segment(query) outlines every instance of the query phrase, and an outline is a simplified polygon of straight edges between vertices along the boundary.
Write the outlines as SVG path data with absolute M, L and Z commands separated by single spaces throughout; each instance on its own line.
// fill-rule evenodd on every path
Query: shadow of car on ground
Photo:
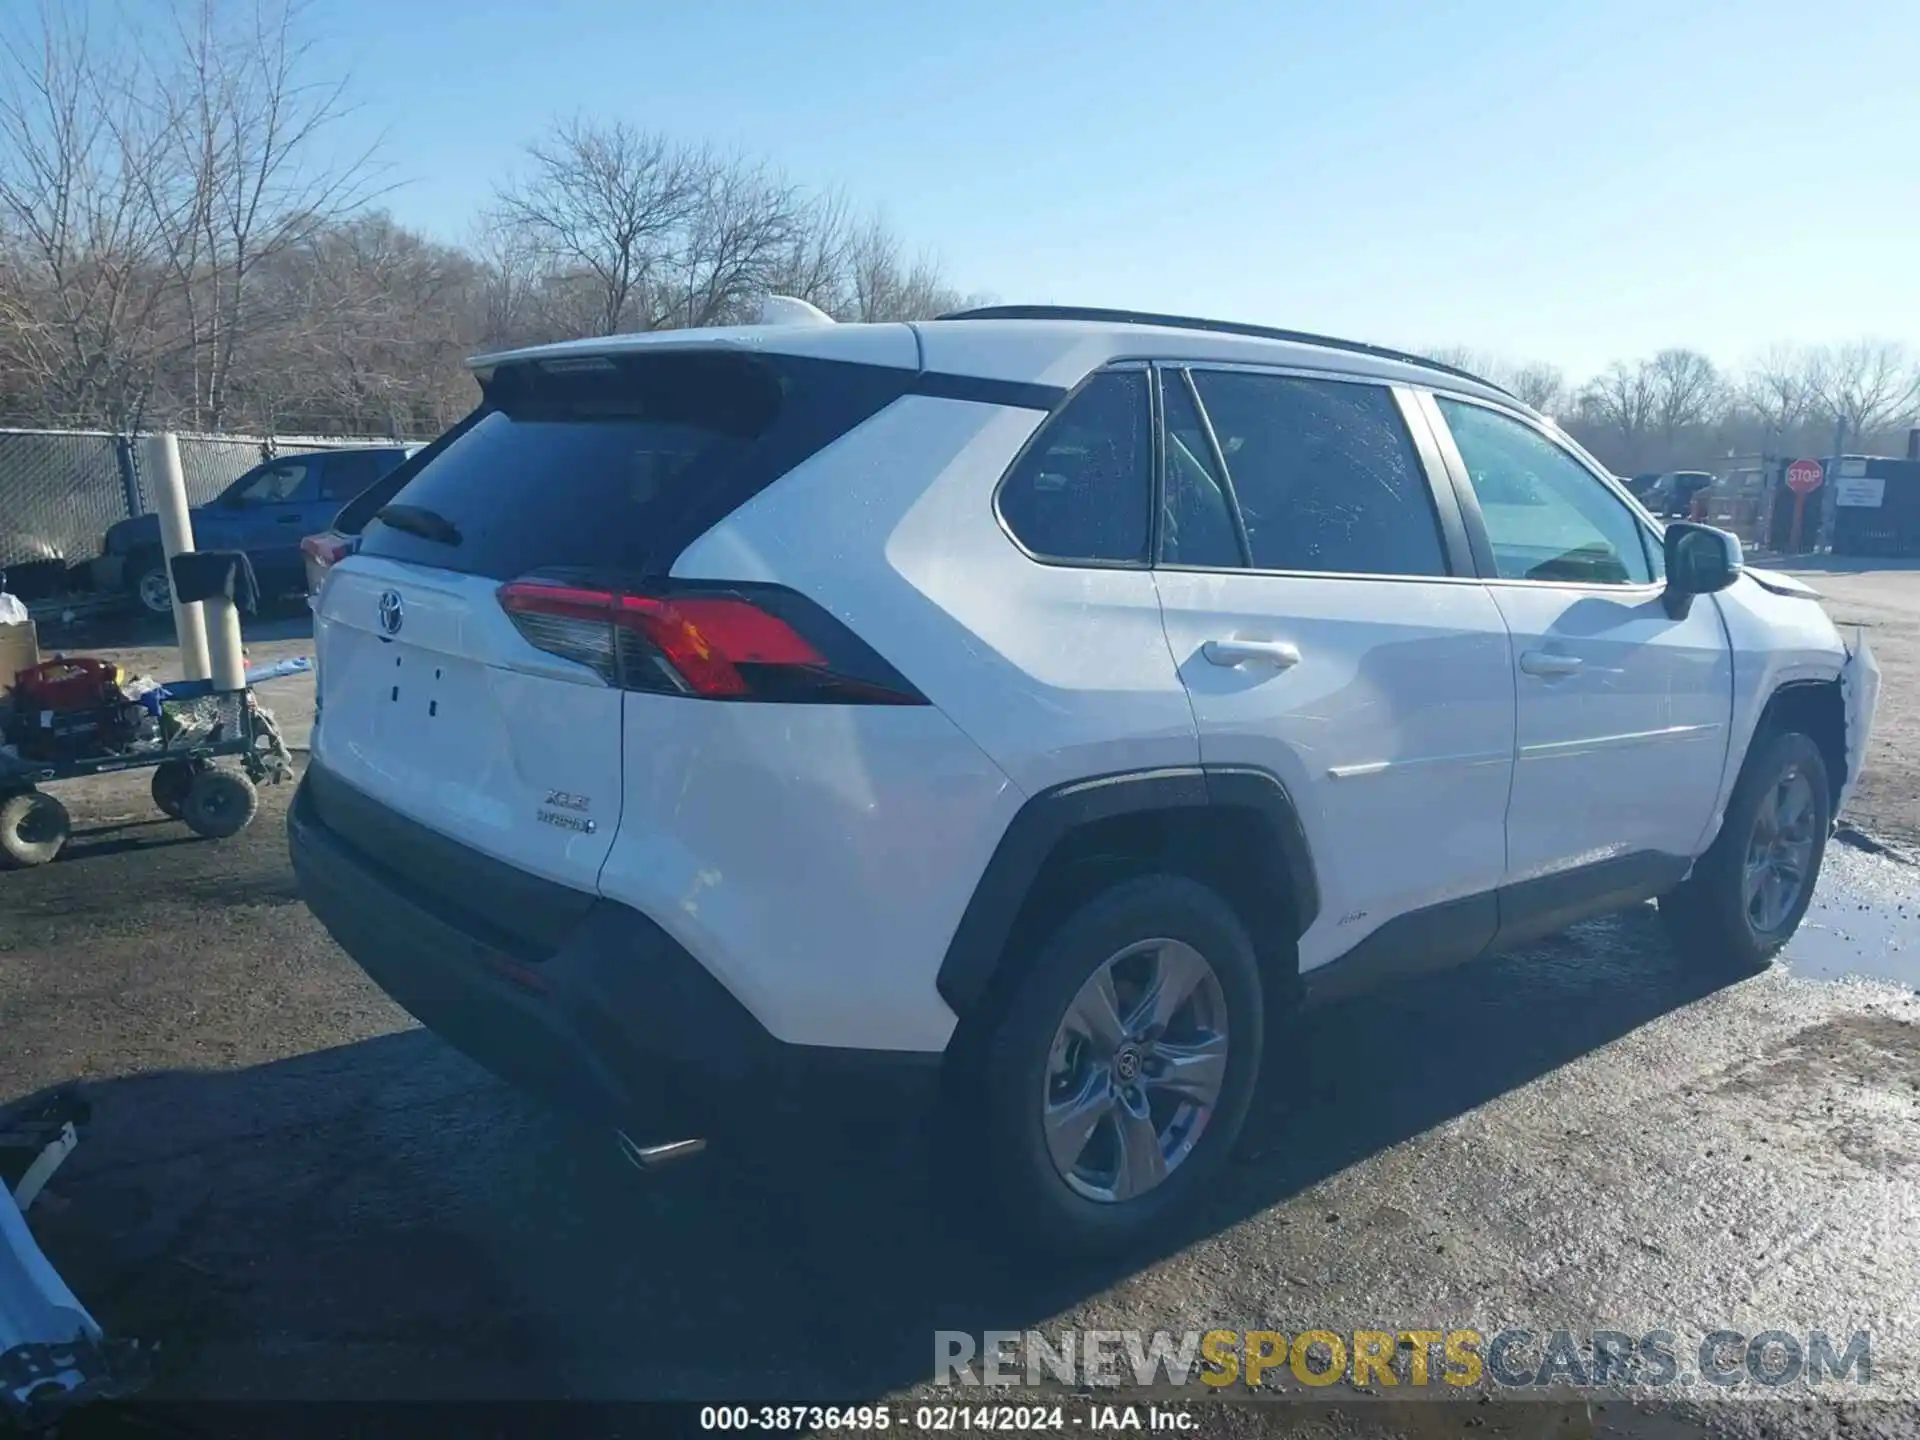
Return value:
M 95 1125 L 61 1179 L 67 1203 L 42 1226 L 45 1247 L 111 1330 L 163 1342 L 156 1395 L 257 1397 L 522 1398 L 550 1395 L 822 1402 L 880 1395 L 930 1378 L 935 1330 L 1028 1329 L 1404 1140 L 1424 1133 L 1716 990 L 1724 981 L 1681 965 L 1645 907 L 1494 962 L 1319 1011 L 1270 1033 L 1265 1083 L 1236 1155 L 1193 1226 L 1126 1260 L 1068 1267 L 1041 1263 L 993 1240 L 991 1221 L 939 1194 L 928 1136 L 893 1132 L 854 1136 L 823 1127 L 645 1174 L 628 1169 L 610 1143 L 542 1110 L 418 1029 L 246 1069 L 147 1074 L 92 1086 Z M 1315 1215 L 1313 1222 L 1366 1226 L 1365 1215 Z

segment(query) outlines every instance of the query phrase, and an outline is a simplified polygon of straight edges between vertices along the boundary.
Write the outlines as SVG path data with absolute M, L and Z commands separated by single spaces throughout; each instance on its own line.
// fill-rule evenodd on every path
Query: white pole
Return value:
M 206 615 L 206 637 L 214 689 L 219 692 L 239 691 L 245 688 L 245 667 L 242 635 L 237 605 L 224 595 L 202 602 Z
M 160 524 L 163 550 L 169 564 L 169 583 L 173 556 L 194 551 L 190 516 L 176 435 L 169 432 L 146 437 L 142 473 L 150 481 L 150 492 Z M 209 679 L 212 675 L 204 613 L 201 603 L 182 603 L 176 595 L 172 604 L 181 659 L 182 679 Z

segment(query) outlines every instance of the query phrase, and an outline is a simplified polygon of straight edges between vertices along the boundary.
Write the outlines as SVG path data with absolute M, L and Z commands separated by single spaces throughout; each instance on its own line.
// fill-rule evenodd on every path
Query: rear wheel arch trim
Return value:
M 1118 773 L 1064 783 L 1030 797 L 1009 824 L 976 885 L 936 975 L 936 989 L 955 1014 L 964 1020 L 985 998 L 1002 965 L 1004 953 L 1025 900 L 1056 848 L 1076 831 L 1103 820 L 1146 812 L 1213 808 L 1252 811 L 1268 826 L 1288 872 L 1294 903 L 1295 939 L 1315 921 L 1320 903 L 1316 874 L 1299 812 L 1284 784 L 1269 772 L 1248 766 L 1180 766 Z

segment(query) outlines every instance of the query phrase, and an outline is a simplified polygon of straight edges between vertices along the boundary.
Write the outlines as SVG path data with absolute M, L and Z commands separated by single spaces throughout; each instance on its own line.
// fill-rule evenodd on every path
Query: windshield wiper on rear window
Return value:
M 461 544 L 462 538 L 458 528 L 443 516 L 430 509 L 408 505 L 387 505 L 376 512 L 373 518 L 390 527 L 432 542 L 453 546 Z

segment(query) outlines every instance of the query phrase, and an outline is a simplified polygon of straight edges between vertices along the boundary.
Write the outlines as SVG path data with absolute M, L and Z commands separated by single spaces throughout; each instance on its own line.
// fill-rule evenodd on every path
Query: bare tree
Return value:
M 1891 341 L 1865 339 L 1818 350 L 1812 369 L 1811 388 L 1817 408 L 1829 421 L 1845 421 L 1850 436 L 1861 437 L 1909 416 L 1920 392 L 1920 367 L 1905 346 Z
M 0 43 L 0 235 L 9 242 L 8 283 L 0 289 L 0 341 L 12 361 L 37 374 L 57 406 L 130 426 L 157 404 L 206 425 L 222 423 L 234 361 L 248 336 L 278 319 L 259 311 L 254 274 L 277 253 L 352 211 L 365 196 L 366 156 L 323 160 L 317 142 L 344 113 L 344 82 L 315 80 L 298 2 L 182 0 L 164 32 L 148 36 L 120 23 L 103 40 L 86 29 L 86 13 L 43 0 L 37 36 L 9 30 Z
M 1739 396 L 1764 426 L 1768 437 L 1781 437 L 1799 427 L 1816 401 L 1814 380 L 1818 359 L 1802 346 L 1776 342 L 1748 364 Z
M 1493 356 L 1465 345 L 1454 344 L 1450 345 L 1424 347 L 1419 352 L 1438 364 L 1477 375 L 1489 375 L 1496 363 Z
M 370 197 L 376 168 L 372 149 L 340 158 L 326 155 L 321 143 L 350 111 L 346 79 L 316 77 L 314 45 L 302 34 L 307 0 L 182 0 L 172 33 L 178 71 L 161 79 L 180 103 L 174 171 L 188 183 L 184 198 L 150 185 L 149 200 L 163 226 L 186 220 L 171 251 L 183 290 L 192 360 L 191 407 L 195 421 L 218 428 L 224 421 L 236 357 L 249 337 L 288 318 L 260 310 L 253 277 L 273 257 L 358 210 Z
M 260 275 L 262 307 L 298 314 L 296 323 L 256 337 L 241 353 L 244 382 L 235 385 L 234 408 L 251 423 L 264 429 L 315 428 L 353 433 L 402 433 L 442 427 L 471 404 L 475 390 L 463 364 L 486 306 L 483 271 L 464 251 L 425 240 L 378 213 L 330 228 L 277 257 Z
M 766 293 L 801 234 L 807 219 L 807 205 L 797 187 L 766 165 L 737 156 L 700 155 L 695 161 L 685 222 L 662 257 L 654 283 L 649 285 L 649 328 L 710 326 L 751 318 L 752 302 Z
M 1509 362 L 1493 354 L 1462 345 L 1426 347 L 1423 353 L 1436 362 L 1478 376 L 1503 389 L 1534 409 L 1549 413 L 1566 399 L 1567 388 L 1564 374 L 1559 368 L 1544 362 Z
M 498 221 L 521 230 L 526 242 L 556 267 L 583 272 L 594 279 L 599 301 L 594 333 L 613 334 L 652 317 L 638 317 L 636 303 L 655 280 L 675 234 L 685 225 L 701 192 L 704 157 L 664 137 L 617 121 L 601 124 L 577 118 L 555 125 L 546 137 L 528 146 L 529 172 L 501 187 L 497 194 Z
M 844 192 L 830 190 L 806 200 L 785 254 L 778 259 L 767 278 L 770 292 L 798 297 L 837 317 L 849 316 L 853 307 L 850 286 L 855 248 L 862 229 Z
M 1636 463 L 1644 446 L 1645 438 L 1655 419 L 1655 387 L 1649 368 L 1643 363 L 1630 365 L 1624 362 L 1615 362 L 1582 389 L 1579 398 L 1579 406 L 1583 420 L 1602 429 L 1617 444 L 1625 465 Z
M 536 319 L 546 274 L 544 264 L 523 230 L 515 225 L 483 222 L 477 225 L 467 248 L 482 271 L 481 312 L 478 318 L 479 341 L 492 350 L 541 340 Z
M 1502 385 L 1517 398 L 1538 411 L 1550 413 L 1559 407 L 1566 398 L 1567 386 L 1564 374 L 1559 368 L 1544 362 L 1525 362 L 1499 371 Z
M 875 216 L 856 235 L 851 246 L 851 317 L 861 321 L 887 321 L 930 318 L 961 307 L 965 299 L 945 282 L 937 259 L 925 253 L 910 261 L 905 260 L 903 243 L 882 217 Z
M 172 116 L 151 111 L 125 56 L 112 55 L 90 35 L 84 14 L 43 3 L 32 26 L 0 32 L 0 241 L 5 241 L 9 262 L 0 268 L 0 356 L 19 378 L 42 390 L 47 408 L 62 415 L 104 414 L 117 423 L 140 412 L 152 388 L 164 338 L 165 287 L 156 282 L 166 258 L 167 235 L 141 197 L 141 177 L 162 170 Z
M 1680 431 L 1707 423 L 1718 412 L 1725 390 L 1716 368 L 1704 354 L 1684 348 L 1670 348 L 1659 351 L 1641 372 L 1650 391 L 1651 419 L 1670 450 Z

